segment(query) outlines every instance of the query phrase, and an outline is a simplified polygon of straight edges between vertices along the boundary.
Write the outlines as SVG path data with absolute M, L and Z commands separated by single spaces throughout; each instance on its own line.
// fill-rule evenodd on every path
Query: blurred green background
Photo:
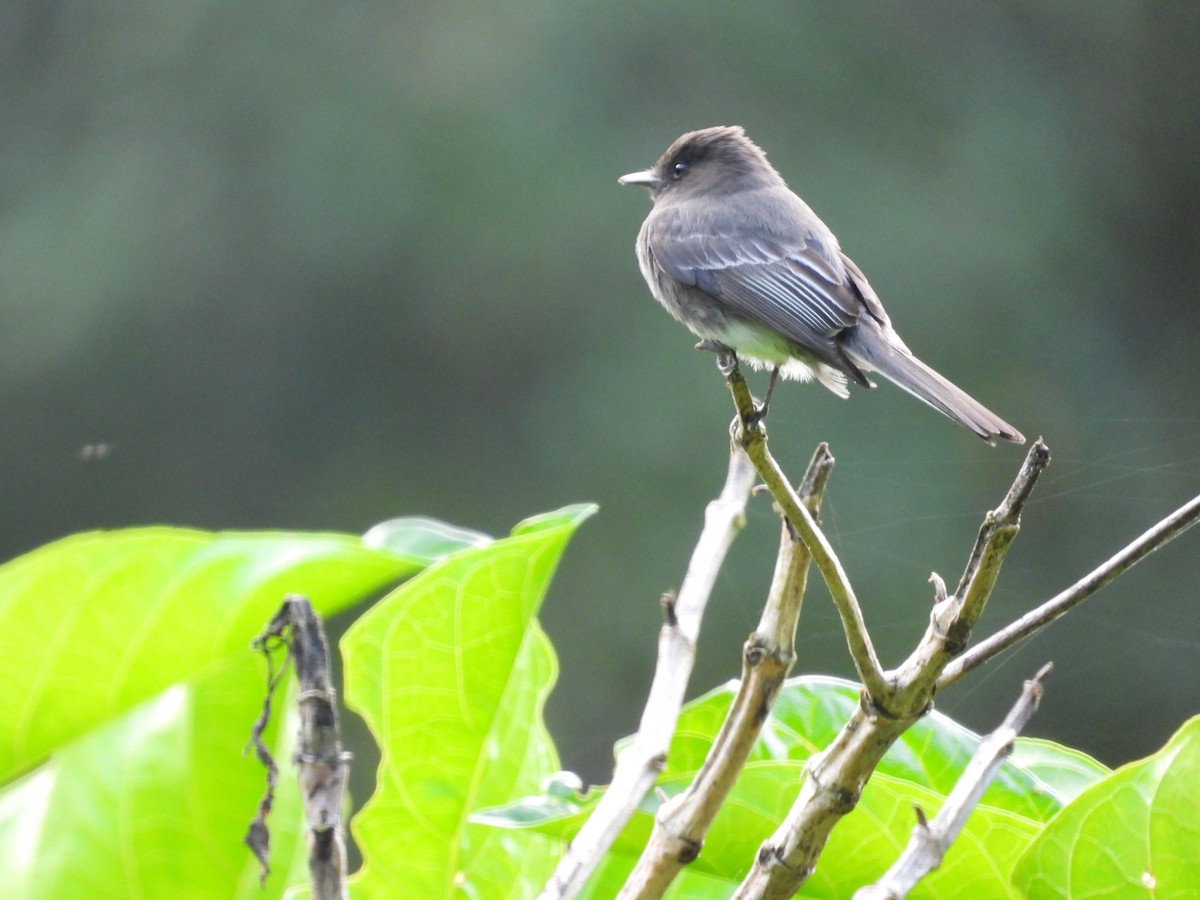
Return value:
M 101 4 L 12 0 L 0 7 L 0 396 L 4 558 L 76 530 L 162 522 L 218 528 L 363 529 L 392 515 L 425 514 L 501 534 L 524 516 L 579 500 L 602 505 L 570 548 L 542 615 L 563 666 L 547 715 L 567 767 L 604 781 L 614 738 L 633 730 L 654 661 L 660 592 L 678 585 L 708 502 L 723 481 L 731 405 L 711 360 L 648 296 L 632 252 L 648 198 L 615 178 L 648 165 L 683 130 L 741 123 L 864 269 L 915 352 L 1054 452 L 982 628 L 989 631 L 1061 589 L 1200 489 L 1200 253 L 1200 5 L 1193 2 L 809 3 L 419 3 L 196 0 Z M 819 387 L 784 384 L 771 407 L 771 447 L 795 478 L 821 439 L 838 458 L 823 521 L 856 586 L 885 663 L 896 664 L 927 622 L 930 570 L 955 583 L 983 513 L 998 502 L 1023 457 L 1018 447 L 988 447 L 889 385 L 842 402 Z M 993 726 L 1041 661 L 1058 664 L 1031 730 L 1119 763 L 1157 747 L 1200 704 L 1199 535 L 1187 535 L 1026 646 L 939 697 L 939 708 L 979 729 Z M 693 691 L 733 678 L 770 578 L 778 520 L 761 497 L 720 579 L 703 634 Z M 798 671 L 852 673 L 825 590 L 813 587 L 804 613 Z

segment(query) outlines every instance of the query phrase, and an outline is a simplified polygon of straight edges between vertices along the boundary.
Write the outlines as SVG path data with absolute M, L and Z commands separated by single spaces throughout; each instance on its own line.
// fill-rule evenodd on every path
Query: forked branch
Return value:
M 939 687 L 948 685 L 1061 616 L 1103 587 L 1151 553 L 1194 525 L 1200 517 L 1200 495 L 1158 523 L 1076 583 L 969 650 L 946 666 L 939 681 Z
M 759 412 L 731 354 L 718 359 L 739 412 L 733 427 L 736 441 L 744 447 L 767 486 L 811 552 L 836 604 L 853 658 L 864 685 L 862 702 L 831 745 L 808 760 L 800 793 L 786 819 L 760 849 L 753 866 L 735 897 L 791 897 L 811 874 L 833 828 L 855 806 L 868 779 L 894 741 L 930 708 L 939 676 L 949 661 L 961 652 L 990 595 L 1007 552 L 1018 531 L 1021 511 L 1050 456 L 1044 442 L 1036 442 L 1003 502 L 985 520 L 954 596 L 939 592 L 928 629 L 914 651 L 896 671 L 884 673 L 879 666 L 857 600 L 840 563 L 770 455 Z
M 744 646 L 742 678 L 728 713 L 702 767 L 686 790 L 659 808 L 652 836 L 618 897 L 623 900 L 660 898 L 683 867 L 697 857 L 708 829 L 745 764 L 782 683 L 795 663 L 795 638 L 811 555 L 786 522 L 782 525 L 780 543 L 773 580 L 760 622 Z M 816 516 L 834 460 L 824 443 L 815 452 L 799 491 L 809 512 Z
M 982 739 L 970 761 L 932 822 L 926 821 L 923 811 L 917 808 L 918 822 L 905 849 L 897 861 L 875 884 L 856 891 L 853 900 L 902 900 L 917 883 L 940 866 L 946 853 L 960 833 L 1004 760 L 1011 752 L 1015 740 L 1038 707 L 1043 691 L 1043 681 L 1053 667 L 1048 663 L 1030 680 L 1025 682 L 1021 695 L 1000 726 Z

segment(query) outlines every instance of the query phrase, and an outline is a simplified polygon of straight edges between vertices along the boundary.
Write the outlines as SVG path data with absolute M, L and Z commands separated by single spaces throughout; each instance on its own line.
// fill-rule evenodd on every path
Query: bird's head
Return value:
M 747 137 L 740 126 L 719 126 L 686 133 L 677 139 L 663 154 L 652 168 L 622 176 L 618 182 L 624 185 L 637 184 L 647 187 L 656 202 L 668 198 L 684 199 L 700 195 L 715 196 L 782 183 L 782 179 L 767 160 L 762 150 Z

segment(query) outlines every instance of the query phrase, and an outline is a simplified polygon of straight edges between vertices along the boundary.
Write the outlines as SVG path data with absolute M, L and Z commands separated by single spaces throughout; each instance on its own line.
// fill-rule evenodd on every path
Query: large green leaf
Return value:
M 906 844 L 916 823 L 915 806 L 932 817 L 944 804 L 945 794 L 877 771 L 868 784 L 856 810 L 842 820 L 832 834 L 818 866 L 800 896 L 836 900 L 849 896 L 855 888 L 874 882 L 895 861 Z M 924 898 L 974 900 L 1020 896 L 1011 889 L 1010 874 L 1021 854 L 1039 834 L 1043 823 L 982 801 L 974 810 L 939 868 L 923 880 L 908 896 L 914 900 Z
M 468 815 L 475 807 L 498 804 L 537 790 L 541 781 L 557 768 L 557 755 L 541 720 L 541 707 L 557 672 L 552 650 L 534 618 L 566 541 L 594 508 L 579 505 L 520 524 L 510 536 L 489 546 L 464 550 L 422 573 L 375 606 L 342 638 L 347 704 L 364 716 L 383 751 L 375 792 L 351 825 L 365 862 L 353 885 L 358 896 L 435 898 L 458 894 L 491 898 L 526 897 L 549 876 L 558 855 L 558 842 L 536 835 L 504 832 L 468 823 Z
M 0 793 L 0 864 L 6 898 L 280 896 L 285 885 L 304 879 L 296 784 L 288 763 L 294 724 L 285 727 L 273 750 L 284 771 L 271 820 L 273 872 L 264 895 L 257 882 L 257 864 L 240 841 L 265 782 L 261 765 L 241 753 L 265 692 L 264 664 L 247 649 L 289 592 L 305 593 L 326 616 L 481 537 L 427 520 L 387 522 L 386 551 L 366 548 L 356 536 L 306 533 L 217 533 L 159 527 L 90 533 L 61 540 L 0 567 L 0 676 L 17 689 L 0 692 L 0 760 L 8 774 L 44 762 Z M 282 695 L 276 698 L 276 718 L 294 714 Z
M 814 873 L 806 883 L 800 896 L 836 900 L 850 896 L 855 889 L 878 878 L 895 860 L 907 842 L 916 820 L 913 808 L 918 806 L 932 816 L 944 803 L 944 794 L 877 771 L 866 787 L 855 810 L 837 825 Z M 736 884 L 744 877 L 760 845 L 786 815 L 799 790 L 801 763 L 760 762 L 747 766 L 735 790 L 713 824 L 697 868 Z M 1040 823 L 986 804 L 979 804 L 943 865 L 909 896 L 935 898 L 997 898 L 1010 896 L 1008 874 L 1018 857 L 1040 831 Z
M 241 840 L 264 786 L 264 770 L 253 757 L 242 755 L 250 724 L 260 708 L 266 684 L 262 664 L 247 653 L 191 685 L 178 684 L 68 745 L 59 748 L 49 762 L 0 792 L 0 869 L 4 874 L 4 896 L 13 900 L 118 900 L 134 896 L 186 898 L 282 896 L 296 852 L 302 850 L 298 788 L 289 761 L 297 722 L 272 726 L 265 737 L 283 771 L 271 818 L 273 871 L 263 892 L 258 886 L 258 865 Z M 276 710 L 291 709 L 288 690 L 281 688 Z
M 363 535 L 363 543 L 372 549 L 385 550 L 397 556 L 406 557 L 424 565 L 468 547 L 479 547 L 489 545 L 493 539 L 486 534 L 426 517 L 410 516 L 391 519 L 377 524 Z
M 829 676 L 802 676 L 788 680 L 778 696 L 749 760 L 802 760 L 831 743 L 858 706 L 860 688 L 856 683 Z M 1086 755 L 1048 742 L 1039 742 L 1024 755 L 1038 765 L 1037 776 L 1011 760 L 1004 762 L 983 799 L 987 804 L 1046 822 L 1077 792 L 1079 783 L 1093 783 L 1108 771 Z M 977 747 L 980 737 L 936 710 L 918 721 L 895 742 L 876 770 L 948 794 Z M 664 774 L 694 771 L 701 766 L 737 689 L 733 681 L 689 703 L 680 718 Z
M 709 894 L 713 878 L 733 886 L 743 877 L 761 841 L 768 837 L 786 814 L 798 790 L 804 759 L 830 742 L 858 704 L 857 685 L 820 675 L 790 679 L 781 691 L 745 769 L 706 838 L 703 852 L 689 871 L 711 877 L 681 896 L 726 896 L 722 891 Z M 936 712 L 924 718 L 899 739 L 874 773 L 856 810 L 839 824 L 803 897 L 842 897 L 887 868 L 902 849 L 915 821 L 912 805 L 918 804 L 931 816 L 936 813 L 974 752 L 980 738 Z M 1026 755 L 1038 765 L 1036 771 L 1005 762 L 947 863 L 915 896 L 959 897 L 957 885 L 966 885 L 978 896 L 1009 896 L 1008 871 L 1042 826 L 1063 804 L 1072 784 L 1101 778 L 1107 770 L 1074 751 L 1038 741 Z M 685 789 L 702 763 L 729 706 L 736 686 L 731 683 L 689 703 L 681 716 L 663 776 L 611 849 L 611 860 L 589 889 L 599 898 L 628 867 L 614 861 L 633 861 L 646 843 L 659 803 Z M 512 829 L 531 829 L 563 841 L 570 840 L 597 804 L 602 790 L 576 797 L 556 783 L 551 790 L 475 814 L 472 821 Z
M 1038 779 L 1046 791 L 1058 798 L 1064 805 L 1074 800 L 1080 793 L 1109 775 L 1111 770 L 1093 758 L 1082 752 L 1047 740 L 1034 738 L 1020 738 L 1015 743 L 1008 760 L 1018 768 Z
M 318 612 L 328 615 L 420 568 L 421 562 L 365 548 L 357 536 L 307 533 L 217 533 L 157 527 L 81 534 L 60 540 L 0 566 L 0 683 L 9 686 L 0 693 L 0 784 L 43 760 L 58 747 L 231 654 L 242 653 L 279 606 L 287 592 L 308 594 Z
M 870 780 L 854 812 L 839 822 L 821 858 L 820 865 L 799 896 L 840 900 L 883 873 L 904 848 L 915 822 L 914 806 L 919 806 L 932 817 L 945 801 L 945 794 L 878 771 Z M 768 838 L 786 815 L 798 792 L 803 765 L 800 761 L 759 761 L 747 765 L 708 833 L 701 856 L 689 868 L 689 887 L 677 896 L 704 898 L 729 896 L 747 872 L 762 841 Z M 1008 872 L 1040 831 L 1041 823 L 1001 808 L 980 804 L 940 869 L 909 896 L 933 898 L 1013 897 Z M 665 798 L 680 793 L 690 780 L 690 773 L 661 780 L 656 790 L 660 793 L 643 804 L 610 852 L 607 863 L 589 882 L 589 897 L 613 896 L 643 847 L 653 825 L 654 808 Z M 539 826 L 539 830 L 568 840 L 587 814 L 582 808 L 569 817 Z M 517 806 L 478 815 L 476 821 L 504 825 L 503 816 Z
M 1086 897 L 1139 898 L 1200 898 L 1200 716 L 1187 722 L 1157 754 L 1123 767 L 1085 791 L 1052 822 L 1021 860 L 1014 879 L 1030 898 Z

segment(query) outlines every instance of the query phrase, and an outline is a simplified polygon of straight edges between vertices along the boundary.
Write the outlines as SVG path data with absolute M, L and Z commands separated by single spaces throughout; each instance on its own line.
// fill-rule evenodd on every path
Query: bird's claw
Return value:
M 729 378 L 738 368 L 738 360 L 735 351 L 728 346 L 717 341 L 704 339 L 695 344 L 696 349 L 715 353 L 718 368 L 723 377 Z

